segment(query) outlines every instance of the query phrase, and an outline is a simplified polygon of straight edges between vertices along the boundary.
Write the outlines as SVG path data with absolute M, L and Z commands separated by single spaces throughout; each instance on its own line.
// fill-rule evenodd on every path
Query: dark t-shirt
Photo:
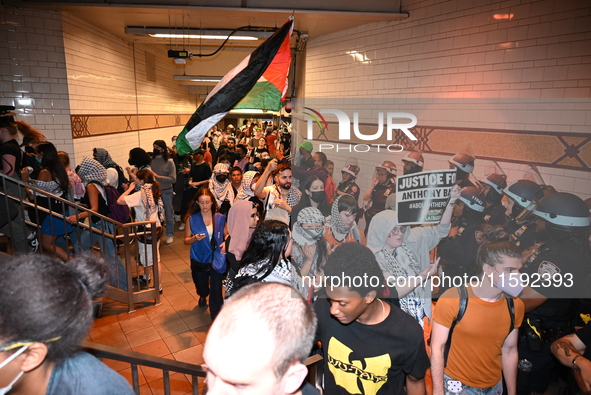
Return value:
M 429 359 L 426 353 L 422 329 L 413 318 L 398 308 L 391 305 L 390 313 L 384 321 L 375 325 L 365 325 L 356 321 L 344 326 L 330 315 L 328 299 L 320 298 L 314 304 L 314 309 L 318 318 L 319 338 L 321 340 L 324 353 L 324 385 L 325 393 L 332 395 L 359 394 L 391 395 L 406 394 L 404 389 L 406 374 L 421 380 L 430 364 Z
M 209 165 L 205 162 L 197 166 L 194 162 L 191 167 L 190 176 L 193 182 L 197 182 L 206 180 L 211 179 L 212 171 Z
M 5 155 L 11 155 L 15 157 L 15 164 L 14 169 L 4 167 L 9 167 L 5 161 L 0 162 L 0 166 L 2 166 L 3 173 L 9 173 L 14 170 L 18 174 L 20 173 L 21 167 L 22 153 L 16 140 L 12 139 L 13 140 L 8 141 L 0 146 L 0 159 Z

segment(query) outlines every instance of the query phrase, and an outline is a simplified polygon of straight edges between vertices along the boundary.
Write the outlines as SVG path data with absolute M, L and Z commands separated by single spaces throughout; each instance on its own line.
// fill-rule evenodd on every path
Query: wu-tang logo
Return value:
M 387 381 L 387 373 L 391 365 L 391 360 L 389 354 L 380 355 L 380 356 L 364 358 L 360 360 L 351 360 L 351 355 L 354 351 L 333 337 L 329 340 L 327 356 L 328 366 L 335 379 L 335 383 L 345 389 L 351 394 L 356 394 L 375 395 Z M 358 385 L 361 384 L 362 390 Z

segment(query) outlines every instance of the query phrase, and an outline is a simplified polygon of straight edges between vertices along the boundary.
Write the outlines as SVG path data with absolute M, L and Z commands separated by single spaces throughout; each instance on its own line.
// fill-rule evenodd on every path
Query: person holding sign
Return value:
M 450 195 L 450 199 L 439 224 L 434 226 L 423 226 L 411 228 L 399 225 L 396 212 L 392 210 L 386 210 L 379 213 L 373 219 L 368 232 L 368 246 L 374 253 L 382 271 L 389 284 L 396 287 L 400 300 L 400 308 L 413 317 L 423 327 L 425 317 L 431 319 L 431 287 L 426 286 L 429 277 L 437 272 L 438 260 L 431 264 L 429 253 L 439 242 L 443 238 L 447 236 L 451 227 L 451 221 L 454 205 L 461 195 L 459 186 L 454 186 Z

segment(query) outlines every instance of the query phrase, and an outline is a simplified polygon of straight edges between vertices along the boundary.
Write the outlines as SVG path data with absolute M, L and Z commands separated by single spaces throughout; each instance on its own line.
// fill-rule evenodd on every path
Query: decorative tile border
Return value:
M 360 141 L 356 144 L 401 144 L 406 150 L 417 149 L 426 153 L 452 155 L 458 152 L 472 152 L 478 159 L 495 160 L 524 164 L 532 164 L 548 167 L 579 170 L 591 170 L 591 133 L 552 132 L 492 129 L 446 127 L 417 126 L 410 131 L 417 137 L 418 141 L 411 141 L 400 131 L 394 131 L 393 141 L 386 140 L 385 135 L 376 141 L 366 142 Z M 338 140 L 338 123 L 328 123 L 328 129 L 321 131 L 315 126 L 314 131 L 315 141 L 321 143 L 325 141 L 331 143 L 346 144 L 347 142 Z M 364 134 L 375 134 L 378 125 L 372 124 L 359 124 L 359 131 Z
M 75 139 L 95 136 L 121 133 L 178 126 L 181 127 L 185 125 L 192 114 L 153 114 L 131 115 L 71 115 L 72 134 L 72 138 Z

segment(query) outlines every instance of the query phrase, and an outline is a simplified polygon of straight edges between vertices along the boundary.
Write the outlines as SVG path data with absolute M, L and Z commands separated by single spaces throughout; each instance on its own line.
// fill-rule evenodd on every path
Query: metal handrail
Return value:
M 170 372 L 186 374 L 192 376 L 192 391 L 193 395 L 199 395 L 198 388 L 198 377 L 206 377 L 206 370 L 200 365 L 192 364 L 155 356 L 117 348 L 95 343 L 85 341 L 80 344 L 84 350 L 97 357 L 103 359 L 109 359 L 131 364 L 132 374 L 132 385 L 136 394 L 140 394 L 138 366 L 144 366 L 159 369 L 163 371 L 164 389 L 165 394 L 170 394 Z M 318 387 L 321 383 L 323 363 L 323 358 L 319 355 L 313 355 L 306 359 L 305 363 L 309 370 L 308 381 L 314 386 Z
M 154 270 L 154 281 L 155 287 L 137 291 L 133 291 L 132 282 L 132 272 L 136 264 L 129 244 L 138 236 L 151 237 L 153 246 L 157 238 L 157 230 L 154 221 L 144 221 L 128 223 L 121 223 L 68 200 L 62 197 L 51 194 L 36 187 L 0 173 L 0 196 L 6 197 L 0 209 L 8 213 L 16 215 L 16 219 L 9 219 L 8 224 L 3 227 L 3 231 L 10 239 L 13 251 L 17 251 L 23 253 L 30 252 L 29 247 L 19 249 L 15 243 L 16 234 L 26 235 L 32 228 L 41 233 L 40 213 L 64 221 L 64 229 L 66 216 L 51 209 L 58 209 L 63 213 L 70 212 L 77 216 L 87 211 L 90 224 L 78 223 L 71 225 L 76 232 L 77 239 L 70 238 L 71 242 L 76 244 L 78 251 L 83 251 L 82 235 L 87 232 L 89 243 L 95 244 L 97 241 L 101 247 L 101 254 L 109 264 L 111 271 L 115 273 L 112 283 L 108 288 L 104 296 L 127 304 L 129 313 L 134 311 L 136 303 L 153 299 L 155 304 L 160 304 L 160 296 L 159 292 L 160 276 L 159 270 Z M 48 208 L 40 206 L 38 200 L 40 196 L 48 198 L 49 203 Z M 117 252 L 117 240 L 123 240 L 123 249 L 121 258 Z M 35 193 L 33 201 L 27 200 L 26 188 Z M 158 248 L 152 248 L 152 256 L 153 262 L 157 262 Z M 30 218 L 26 220 L 25 209 L 29 209 Z M 144 225 L 144 231 L 136 231 L 139 225 Z M 10 202 L 15 203 L 17 213 L 14 213 L 15 208 L 10 206 Z M 50 221 L 52 234 L 54 231 L 54 223 Z M 115 229 L 120 229 L 122 234 L 116 235 Z M 94 226 L 90 218 L 94 219 Z M 92 248 L 91 244 L 85 248 Z M 113 229 L 113 234 L 108 230 Z

